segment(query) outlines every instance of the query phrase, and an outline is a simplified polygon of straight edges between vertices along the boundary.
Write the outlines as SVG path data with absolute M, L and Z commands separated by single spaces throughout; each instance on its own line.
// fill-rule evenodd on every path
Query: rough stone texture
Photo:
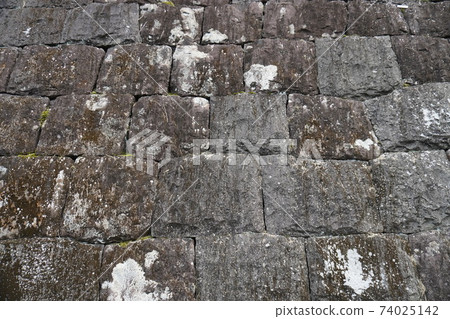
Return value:
M 21 46 L 35 44 L 54 44 L 61 43 L 61 37 L 66 15 L 66 10 L 61 8 L 22 8 L 24 9 L 6 10 L 0 10 L 0 21 L 3 21 L 0 25 L 0 46 Z
M 127 240 L 140 237 L 150 227 L 154 201 L 154 182 L 151 176 L 130 167 L 126 167 L 124 156 L 110 157 L 81 157 L 77 159 L 72 169 L 73 177 L 63 216 L 63 235 L 67 235 L 81 240 L 95 242 L 105 242 Z
M 122 154 L 125 150 L 125 140 L 129 123 L 129 118 L 134 99 L 132 95 L 115 95 L 111 94 L 103 95 L 72 95 L 59 97 L 52 103 L 46 120 L 43 126 L 36 152 L 40 154 L 55 155 L 115 155 Z
M 440 149 L 446 149 L 450 148 L 450 83 L 433 83 L 397 90 L 388 95 L 366 101 L 365 103 L 370 119 L 374 126 L 377 137 L 380 139 L 383 149 L 387 151 Z
M 292 163 L 292 157 L 288 165 L 282 165 L 267 157 L 270 164 L 262 166 L 264 207 L 266 227 L 268 232 L 284 235 L 301 236 L 345 234 L 382 231 L 381 221 L 376 206 L 376 193 L 373 185 L 369 166 L 364 162 L 300 160 L 296 163 Z
M 203 23 L 203 32 L 202 43 L 242 43 L 254 41 L 261 38 L 262 26 L 262 22 L 264 7 L 263 3 L 240 4 L 233 4 L 222 6 L 211 6 L 205 8 L 205 15 Z
M 101 284 L 100 299 L 105 300 L 147 301 L 156 300 L 194 300 L 196 277 L 194 263 L 195 256 L 194 249 L 194 239 L 162 239 L 158 238 L 141 240 L 135 242 L 107 245 L 104 252 L 102 263 L 102 273 L 106 272 L 100 280 Z
M 426 151 L 422 152 L 396 153 L 384 154 L 373 162 L 373 177 L 377 192 L 380 212 L 386 232 L 393 232 L 412 233 L 450 226 L 450 164 L 444 151 Z
M 171 138 L 172 153 L 176 156 L 189 153 L 192 154 L 192 150 L 194 139 L 205 139 L 209 138 L 209 117 L 210 107 L 208 99 L 197 97 L 161 96 L 142 97 L 133 107 L 131 124 L 129 136 L 132 138 L 144 130 L 149 129 L 153 131 L 158 131 Z
M 69 0 L 25 0 L 27 1 L 21 0 L 3 0 L 0 4 L 0 8 L 11 8 L 44 7 L 52 8 L 54 7 L 73 8 L 78 6 L 78 4 L 82 6 L 93 2 L 93 0 L 76 0 L 76 2 L 72 0 L 68 1 Z M 98 0 L 95 2 L 99 2 Z M 105 0 L 108 1 L 110 0 Z
M 442 230 L 433 231 L 414 234 L 409 236 L 409 241 L 418 270 L 422 281 L 426 288 L 426 292 L 427 300 L 450 300 L 450 229 L 444 229 Z
M 349 35 L 373 36 L 382 35 L 396 35 L 408 33 L 409 29 L 407 24 L 403 16 L 401 9 L 392 3 L 378 3 L 374 4 L 368 1 L 357 0 L 348 2 L 349 19 L 348 23 L 349 27 L 347 33 Z
M 317 93 L 317 70 L 314 64 L 315 58 L 315 53 L 314 44 L 303 40 L 269 39 L 263 39 L 254 43 L 245 45 L 244 74 L 245 87 L 247 91 L 281 91 L 300 92 L 304 94 L 312 94 Z
M 300 238 L 289 238 L 265 234 L 246 233 L 233 236 L 219 236 L 201 237 L 197 238 L 196 255 L 196 260 L 198 275 L 198 300 L 309 300 L 309 293 L 304 240 Z
M 0 242 L 0 281 L 2 285 L 0 292 L 0 300 L 98 300 L 98 284 L 97 279 L 100 274 L 100 263 L 102 247 L 90 245 L 67 239 L 60 239 L 38 238 L 36 239 L 28 239 L 8 240 Z
M 176 93 L 183 95 L 198 95 L 202 96 L 225 95 L 243 91 L 243 76 L 242 72 L 243 58 L 242 48 L 235 45 L 210 45 L 204 46 L 188 45 L 186 46 L 177 46 L 173 58 L 173 65 L 171 77 L 171 89 Z
M 79 42 L 91 45 L 103 46 L 121 44 L 133 42 L 140 42 L 138 18 L 139 20 L 139 7 L 137 3 L 123 4 L 100 4 L 94 3 L 88 5 L 83 8 L 74 8 L 68 14 L 64 26 L 62 37 L 64 42 Z
M 340 237 L 309 238 L 306 246 L 309 270 L 311 295 L 312 300 L 397 300 L 401 301 L 410 300 L 424 300 L 424 288 L 418 277 L 416 269 L 411 257 L 406 238 L 396 235 L 359 235 Z
M 223 5 L 229 3 L 229 0 L 172 0 L 171 2 L 176 6 L 174 7 L 179 7 L 180 5 L 191 6 L 202 6 Z M 159 4 L 163 1 L 159 0 L 114 0 L 112 1 L 121 2 L 137 2 L 141 4 Z M 112 0 L 95 0 L 98 2 L 107 2 Z M 167 6 L 172 6 L 171 4 L 162 2 Z
M 0 48 L 0 92 L 5 92 L 6 90 L 8 80 L 16 61 L 17 56 L 19 52 L 19 50 L 15 48 Z
M 39 135 L 40 123 L 40 119 L 49 102 L 49 98 L 33 97 L 22 97 L 2 94 L 0 97 L 0 155 L 11 155 L 26 154 L 34 152 Z
M 263 205 L 260 187 L 261 179 L 258 167 L 253 160 L 247 165 L 243 165 L 244 155 L 237 155 L 236 165 L 230 165 L 231 157 L 221 156 L 217 159 L 211 154 L 201 155 L 199 165 L 194 165 L 192 156 L 175 159 L 162 168 L 159 178 L 155 212 L 153 216 L 152 236 L 191 237 L 202 235 L 239 233 L 247 231 L 256 232 L 264 232 Z
M 422 36 L 399 36 L 391 38 L 393 50 L 397 56 L 403 78 L 412 83 L 441 82 L 450 81 L 450 42 L 446 39 L 441 39 Z
M 289 122 L 289 128 L 290 138 L 297 139 L 297 148 L 296 155 L 300 154 L 311 142 L 315 147 L 322 158 L 345 159 L 355 159 L 368 160 L 380 156 L 380 148 L 376 137 L 372 129 L 372 125 L 368 119 L 362 102 L 325 96 L 309 96 L 297 94 L 290 94 L 287 111 Z
M 446 1 L 436 3 L 421 3 L 409 6 L 405 11 L 404 15 L 409 25 L 412 34 L 424 35 L 428 35 L 436 37 L 450 37 L 450 2 Z
M 104 52 L 100 49 L 82 45 L 66 45 L 58 47 L 50 47 L 38 45 L 26 47 L 21 51 L 9 80 L 7 92 L 17 94 L 32 94 L 48 96 L 64 95 L 73 93 L 77 94 L 90 93 L 93 88 Z
M 201 38 L 203 14 L 204 9 L 200 7 L 180 7 L 163 4 L 156 5 L 154 4 L 148 4 L 141 7 L 140 30 L 140 34 L 143 42 L 151 44 L 162 44 L 173 45 L 199 43 Z
M 355 37 L 344 37 L 332 46 L 334 40 L 330 39 L 316 39 L 317 56 L 321 58 L 318 61 L 318 80 L 320 92 L 325 95 L 329 95 L 348 98 L 355 98 L 359 99 L 384 94 L 391 91 L 400 84 L 401 76 L 395 55 L 392 49 L 389 37 L 374 37 L 370 38 L 353 36 Z
M 135 95 L 167 94 L 168 89 L 172 57 L 172 51 L 170 47 L 166 46 L 151 46 L 143 44 L 132 44 L 130 45 L 118 46 L 108 49 L 99 74 L 96 90 L 100 92 L 129 93 Z
M 0 239 L 37 236 L 56 236 L 60 235 L 61 216 L 69 185 L 69 169 L 72 164 L 72 160 L 65 158 L 39 157 L 35 158 L 5 157 L 0 157 Z
M 324 0 L 314 1 L 300 0 L 302 1 L 287 2 L 269 1 L 266 7 L 264 19 L 264 28 L 263 33 L 264 37 L 273 38 L 285 38 L 290 39 L 295 38 L 310 39 L 310 37 L 319 37 L 325 34 L 334 36 L 344 31 L 347 24 L 347 12 L 345 2 Z

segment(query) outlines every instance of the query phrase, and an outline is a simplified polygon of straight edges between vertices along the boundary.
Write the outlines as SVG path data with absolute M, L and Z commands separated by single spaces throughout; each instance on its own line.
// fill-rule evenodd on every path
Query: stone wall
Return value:
M 450 1 L 395 0 L 391 1 L 225 0 L 1 0 L 0 5 L 0 268 L 0 300 L 449 300 L 450 289 Z M 145 141 L 163 141 L 159 154 L 126 147 L 139 138 L 146 130 L 158 133 Z M 272 139 L 290 141 L 286 157 L 282 148 L 266 142 Z M 217 140 L 225 141 L 222 155 Z M 199 146 L 195 140 L 213 140 Z

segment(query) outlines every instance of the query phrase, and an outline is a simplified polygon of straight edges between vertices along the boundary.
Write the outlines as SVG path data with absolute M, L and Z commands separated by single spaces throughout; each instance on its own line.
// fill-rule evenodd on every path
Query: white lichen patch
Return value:
M 423 119 L 424 123 L 428 128 L 433 125 L 439 125 L 440 121 L 440 114 L 435 111 L 435 110 L 424 109 L 422 110 L 423 114 Z
M 48 207 L 50 211 L 53 216 L 58 216 L 60 213 L 58 209 L 58 208 L 62 206 L 62 203 L 65 199 L 64 191 L 65 179 L 65 174 L 64 170 L 61 170 L 57 175 L 53 193 L 52 199 Z
M 375 143 L 369 138 L 368 138 L 365 140 L 357 139 L 354 144 L 356 147 L 360 147 L 368 151 L 370 151 L 373 147 Z
M 2 166 L 0 166 L 0 178 L 3 178 L 6 174 L 8 170 L 6 167 Z
M 174 61 L 180 65 L 181 83 L 181 89 L 185 92 L 190 92 L 192 88 L 191 83 L 195 81 L 197 74 L 195 70 L 195 67 L 198 62 L 204 59 L 207 59 L 209 55 L 206 53 L 199 51 L 197 45 L 188 45 L 184 46 L 178 46 L 173 56 Z
M 179 42 L 187 38 L 195 39 L 200 29 L 199 23 L 196 19 L 196 12 L 203 9 L 195 9 L 184 7 L 180 9 L 181 16 L 181 20 L 173 20 L 173 27 L 170 32 L 168 40 L 170 44 L 175 45 Z
M 228 40 L 228 36 L 225 34 L 224 34 L 217 30 L 211 29 L 210 29 L 203 35 L 202 40 L 202 42 L 207 43 L 223 43 L 227 41 Z
M 154 263 L 159 257 L 159 252 L 154 250 L 145 255 L 145 259 L 144 266 L 146 268 L 151 268 Z
M 274 65 L 269 65 L 265 66 L 260 64 L 253 64 L 248 71 L 244 73 L 244 79 L 246 87 L 252 89 L 256 89 L 258 86 L 260 90 L 264 90 L 277 89 L 279 85 L 273 85 L 276 83 L 272 82 L 276 79 L 278 72 L 278 68 Z
M 292 24 L 291 24 L 288 26 L 289 30 L 288 29 L 289 34 L 294 35 L 295 33 L 295 26 Z
M 86 106 L 89 110 L 94 111 L 107 109 L 106 108 L 109 102 L 108 97 L 104 96 L 100 96 L 100 97 L 95 96 L 92 98 L 87 100 L 86 102 Z

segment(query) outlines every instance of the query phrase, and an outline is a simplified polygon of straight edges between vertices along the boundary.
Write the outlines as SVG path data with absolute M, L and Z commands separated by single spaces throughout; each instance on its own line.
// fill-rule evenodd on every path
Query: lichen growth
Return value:
M 17 156 L 20 158 L 35 158 L 37 157 L 36 153 L 29 153 L 27 154 L 21 154 Z
M 47 108 L 47 109 L 42 112 L 39 119 L 40 126 L 42 127 L 47 119 L 49 115 L 50 111 L 51 110 Z
M 174 7 L 175 7 L 175 4 L 171 1 L 162 1 L 161 3 Z

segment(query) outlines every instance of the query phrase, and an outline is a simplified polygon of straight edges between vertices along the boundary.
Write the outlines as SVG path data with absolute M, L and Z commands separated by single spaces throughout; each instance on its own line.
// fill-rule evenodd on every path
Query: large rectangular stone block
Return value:
M 410 5 L 405 11 L 404 15 L 410 27 L 412 34 L 425 35 L 436 37 L 448 38 L 450 35 L 450 2 L 446 1 L 435 3 L 423 3 L 426 1 L 421 1 L 418 3 Z
M 8 80 L 11 73 L 15 64 L 19 51 L 19 49 L 15 48 L 0 48 L 0 92 L 5 92 L 6 90 Z
M 71 8 L 78 7 L 78 5 L 83 6 L 93 2 L 93 0 L 78 0 L 74 1 L 62 0 L 25 0 L 27 1 L 19 0 L 3 0 L 0 4 L 0 8 L 4 7 L 8 8 L 19 8 L 38 7 L 36 8 L 45 7 L 51 8 L 56 7 Z M 98 0 L 95 2 L 99 2 Z M 105 1 L 111 1 L 107 0 Z

